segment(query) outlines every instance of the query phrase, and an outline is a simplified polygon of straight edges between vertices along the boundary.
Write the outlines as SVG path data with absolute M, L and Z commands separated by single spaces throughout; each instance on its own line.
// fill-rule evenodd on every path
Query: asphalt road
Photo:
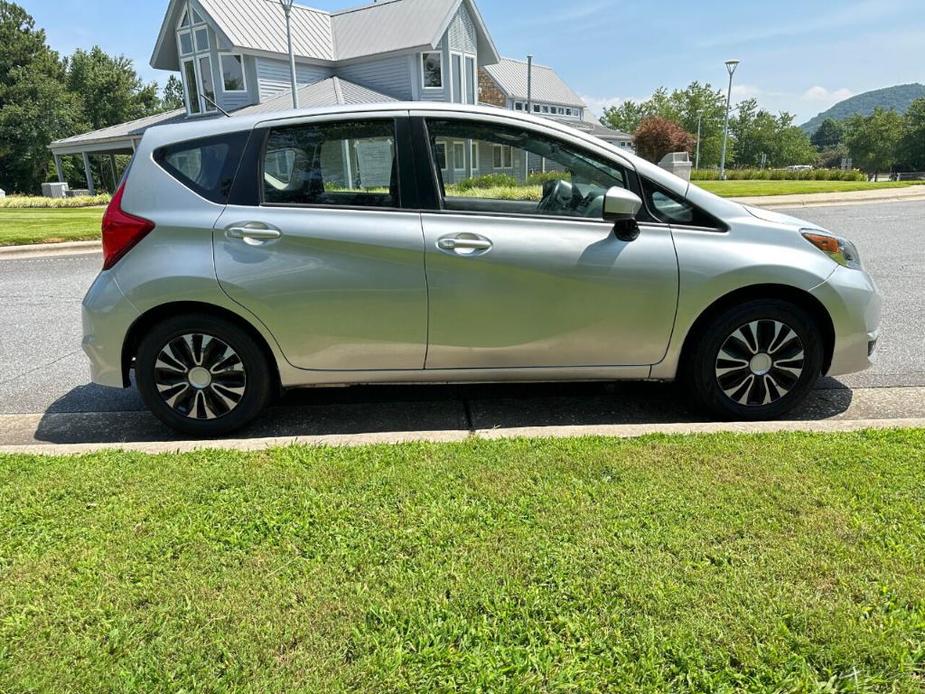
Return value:
M 26 414 L 43 415 L 35 440 L 58 442 L 159 440 L 171 435 L 148 416 L 134 388 L 124 391 L 101 388 L 88 383 L 88 366 L 80 347 L 80 300 L 100 267 L 98 254 L 0 262 L 0 404 L 0 415 Z M 449 429 L 487 429 L 497 426 L 524 426 L 697 421 L 697 415 L 686 410 L 674 386 L 649 384 L 559 384 L 543 385 L 388 387 L 309 390 L 291 394 L 246 435 L 268 436 Z M 879 359 L 874 370 L 837 379 L 825 379 L 798 418 L 825 418 L 846 411 L 853 389 L 925 386 L 925 202 L 800 209 L 789 212 L 854 239 L 883 293 L 885 304 Z M 66 414 L 84 413 L 78 432 Z

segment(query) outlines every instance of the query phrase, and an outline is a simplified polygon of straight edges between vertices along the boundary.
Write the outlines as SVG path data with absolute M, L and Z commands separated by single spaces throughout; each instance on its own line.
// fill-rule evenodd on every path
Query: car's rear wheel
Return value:
M 788 302 L 776 300 L 759 300 L 745 303 L 720 314 L 700 333 L 685 365 L 685 381 L 696 403 L 720 418 L 750 421 L 775 419 L 787 414 L 804 401 L 820 376 L 823 359 L 823 340 L 811 316 L 801 308 Z
M 146 404 L 154 415 L 176 431 L 196 437 L 222 436 L 243 427 L 257 417 L 267 404 L 273 391 L 271 374 L 267 359 L 257 342 L 245 331 L 233 323 L 222 318 L 203 314 L 190 314 L 170 318 L 157 325 L 142 339 L 137 352 L 135 366 L 138 387 Z

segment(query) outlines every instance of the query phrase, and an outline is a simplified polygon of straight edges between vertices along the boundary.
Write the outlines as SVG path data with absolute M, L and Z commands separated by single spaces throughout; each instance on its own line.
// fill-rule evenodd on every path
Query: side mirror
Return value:
M 643 205 L 641 198 L 631 191 L 620 187 L 611 187 L 605 195 L 603 210 L 603 221 L 614 222 L 614 232 L 619 239 L 625 241 L 635 241 L 639 235 L 639 230 L 636 217 Z

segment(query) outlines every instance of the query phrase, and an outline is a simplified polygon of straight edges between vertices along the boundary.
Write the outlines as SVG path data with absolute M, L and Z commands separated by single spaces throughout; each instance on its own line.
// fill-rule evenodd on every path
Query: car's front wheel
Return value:
M 271 373 L 266 357 L 258 344 L 247 332 L 228 320 L 204 314 L 190 314 L 170 318 L 155 326 L 142 340 L 137 351 L 135 366 L 137 384 L 144 400 L 151 412 L 167 425 L 180 432 L 199 438 L 222 436 L 243 427 L 259 415 L 269 401 L 272 391 Z
M 688 363 L 684 365 L 687 385 L 696 403 L 721 418 L 749 421 L 775 419 L 783 416 L 803 402 L 821 375 L 823 356 L 823 341 L 815 321 L 801 308 L 788 302 L 776 300 L 758 300 L 745 303 L 729 310 L 717 317 L 696 337 L 697 341 L 690 353 Z

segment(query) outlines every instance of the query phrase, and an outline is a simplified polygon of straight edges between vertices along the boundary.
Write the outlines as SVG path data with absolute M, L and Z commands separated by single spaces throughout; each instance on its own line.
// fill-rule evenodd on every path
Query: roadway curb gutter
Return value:
M 80 255 L 102 253 L 102 241 L 86 241 L 84 242 L 72 242 L 0 247 L 0 260 L 29 259 L 58 256 Z
M 597 436 L 620 438 L 636 438 L 656 434 L 675 436 L 718 433 L 749 434 L 791 432 L 828 433 L 909 428 L 925 428 L 925 418 L 876 419 L 742 423 L 702 423 L 605 425 L 533 427 L 469 431 L 458 430 L 293 437 L 207 441 L 189 441 L 129 443 L 0 446 L 0 454 L 45 455 L 79 455 L 112 450 L 150 454 L 162 454 L 217 450 L 250 452 L 297 445 L 332 447 L 352 447 L 369 445 L 426 442 L 438 443 L 459 442 L 471 439 L 490 440 L 545 437 L 566 438 Z

